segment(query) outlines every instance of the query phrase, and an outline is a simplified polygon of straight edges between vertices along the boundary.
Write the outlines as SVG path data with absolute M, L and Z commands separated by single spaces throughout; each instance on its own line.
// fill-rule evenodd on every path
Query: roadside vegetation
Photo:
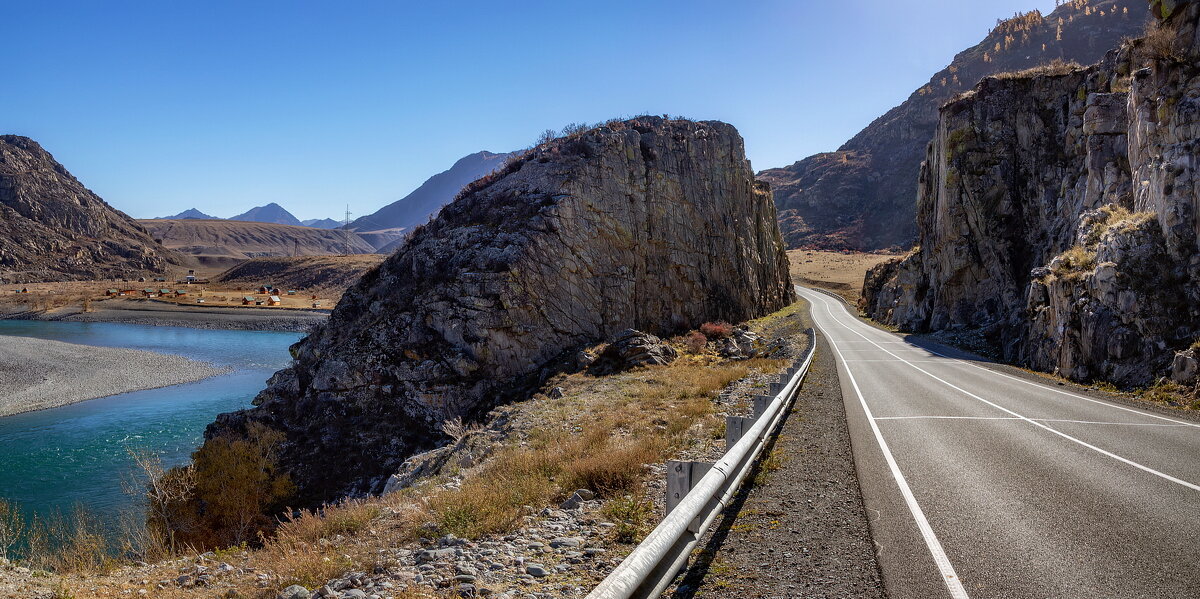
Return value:
M 735 332 L 732 324 L 714 321 L 669 341 L 681 354 L 673 363 L 600 376 L 584 372 L 558 375 L 546 383 L 544 394 L 499 409 L 483 423 L 446 422 L 453 452 L 461 448 L 473 460 L 454 459 L 410 487 L 383 496 L 350 499 L 315 510 L 291 510 L 286 506 L 295 486 L 274 468 L 280 434 L 262 427 L 246 438 L 206 444 L 188 466 L 166 469 L 153 456 L 135 455 L 140 471 L 134 485 L 142 491 L 146 520 L 117 542 L 106 542 L 82 512 L 44 525 L 45 533 L 19 521 L 5 529 L 4 504 L 0 504 L 0 551 L 9 537 L 4 531 L 17 530 L 20 563 L 46 573 L 35 580 L 75 597 L 124 597 L 143 589 L 152 597 L 271 597 L 293 583 L 312 589 L 350 571 L 370 572 L 397 566 L 386 558 L 384 549 L 411 546 L 446 535 L 475 540 L 501 537 L 523 527 L 545 508 L 557 506 L 582 488 L 603 502 L 595 516 L 610 523 L 605 541 L 614 555 L 626 552 L 661 518 L 660 464 L 668 459 L 710 459 L 724 451 L 724 415 L 748 411 L 749 401 L 788 360 L 771 358 L 729 359 L 717 355 L 715 342 Z M 801 302 L 748 325 L 766 340 L 802 333 Z M 204 587 L 164 584 L 199 564 L 231 564 L 231 571 Z M 399 597 L 439 596 L 415 590 Z

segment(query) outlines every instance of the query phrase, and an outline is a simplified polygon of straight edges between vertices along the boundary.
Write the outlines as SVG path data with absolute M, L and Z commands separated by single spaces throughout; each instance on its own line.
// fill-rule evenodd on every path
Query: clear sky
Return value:
M 301 218 L 341 217 L 346 204 L 363 216 L 400 197 L 465 154 L 484 149 L 500 152 L 529 146 L 546 128 L 645 113 L 725 120 L 740 128 L 755 169 L 783 166 L 817 152 L 835 149 L 870 121 L 903 100 L 961 50 L 978 42 L 998 18 L 1037 7 L 1048 14 L 1054 0 L 864 0 L 857 2 L 801 0 L 574 1 L 472 2 L 435 1 L 244 1 L 0 0 L 5 50 L 0 107 L 0 131 L 35 138 L 84 183 L 116 207 L 138 218 L 173 214 L 191 206 L 223 218 L 274 200 Z

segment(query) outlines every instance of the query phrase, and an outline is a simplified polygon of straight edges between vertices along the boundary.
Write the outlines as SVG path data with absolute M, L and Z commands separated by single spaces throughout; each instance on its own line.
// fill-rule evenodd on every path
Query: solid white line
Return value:
M 964 416 L 892 416 L 890 417 L 877 417 L 876 420 L 936 420 L 940 419 L 955 420 L 1023 420 L 1023 418 L 1013 417 L 986 417 Z M 1172 424 L 1150 423 L 1108 422 L 1061 419 L 1037 418 L 1029 419 L 1041 422 L 1056 422 L 1097 425 L 1135 426 L 1156 427 L 1179 427 L 1183 425 Z
M 839 347 L 829 334 L 824 335 L 841 360 L 848 377 L 893 477 L 943 578 L 951 597 L 955 599 L 970 599 L 924 513 L 911 490 L 878 426 L 855 378 L 844 358 Z
M 980 366 L 963 359 L 951 357 L 928 348 L 921 348 L 930 353 L 945 358 L 955 363 L 983 370 L 993 374 L 1029 385 L 1035 386 L 1041 389 L 1068 396 L 1116 409 L 1171 422 L 1181 426 L 1200 428 L 1200 424 L 1180 420 L 1163 416 L 1146 411 L 1122 406 L 1059 389 L 1034 381 L 1030 381 Z
M 1019 418 L 1013 417 L 984 417 L 962 416 L 893 416 L 891 417 L 877 417 L 876 420 L 901 420 L 934 419 L 974 420 L 1020 420 Z
M 947 381 L 896 355 L 880 345 L 880 350 L 893 356 L 917 370 L 955 390 L 979 401 L 1055 434 L 1061 437 L 1121 462 L 1174 483 L 1196 491 L 1200 491 L 1200 486 L 1148 467 L 1086 442 L 1022 415 L 981 397 Z M 842 325 L 847 330 L 858 335 L 864 339 L 868 338 L 843 323 L 834 316 L 827 303 L 822 299 L 830 318 Z
M 1167 421 L 1178 425 L 1194 427 L 1192 429 L 1200 429 L 1200 424 L 1174 418 L 1165 417 L 1142 409 L 1120 406 L 1108 401 L 1094 399 L 1090 397 L 1055 388 L 1050 385 L 1017 377 L 976 364 L 972 361 L 953 357 L 923 346 L 914 346 L 908 341 L 894 341 L 893 335 L 865 324 L 863 325 L 871 331 L 888 337 L 889 341 L 875 342 L 856 332 L 858 336 L 862 337 L 867 341 L 854 341 L 850 343 L 875 343 L 875 345 L 889 345 L 889 343 L 899 343 L 903 345 L 912 347 L 916 351 L 921 351 L 936 355 L 941 358 L 946 358 L 954 363 L 991 373 L 996 376 L 1011 379 L 1019 383 L 1030 385 L 1051 393 L 1073 397 L 1077 400 L 1082 400 L 1122 411 L 1140 415 L 1144 415 L 1144 417 Z M 833 320 L 846 327 L 836 316 Z M 824 300 L 824 295 L 817 291 L 818 296 Z M 828 303 L 825 307 L 828 311 Z
M 847 362 L 898 362 L 898 360 L 894 359 L 851 359 Z M 914 360 L 911 362 L 924 363 L 944 363 L 944 360 Z

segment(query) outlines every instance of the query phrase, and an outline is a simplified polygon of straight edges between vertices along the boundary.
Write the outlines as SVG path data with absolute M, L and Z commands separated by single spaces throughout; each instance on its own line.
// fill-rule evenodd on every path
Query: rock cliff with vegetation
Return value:
M 260 424 L 286 435 L 278 454 L 281 467 L 298 486 L 304 503 L 315 504 L 348 493 L 378 491 L 409 455 L 442 441 L 441 424 L 458 417 L 470 418 L 522 394 L 564 365 L 577 364 L 576 352 L 630 328 L 659 335 L 676 333 L 716 320 L 739 322 L 778 310 L 795 299 L 769 188 L 755 179 L 736 129 L 724 123 L 643 117 L 580 130 L 541 145 L 507 162 L 502 169 L 469 185 L 427 225 L 417 228 L 397 252 L 348 290 L 327 323 L 292 348 L 295 365 L 276 374 L 250 410 L 223 415 L 208 430 L 209 439 Z
M 155 242 L 143 227 L 86 188 L 35 141 L 21 136 L 3 135 L 0 139 L 0 282 L 24 282 L 124 278 L 164 272 L 169 266 L 181 264 L 182 258 Z
M 783 238 L 790 248 L 810 247 L 867 250 L 910 246 L 916 235 L 914 200 L 919 169 L 927 145 L 937 128 L 939 107 L 986 76 L 1035 67 L 1057 61 L 1093 64 L 1124 38 L 1141 36 L 1148 16 L 1144 0 L 1070 0 L 1046 16 L 1035 10 L 1000 22 L 981 43 L 956 55 L 951 63 L 898 106 L 884 114 L 834 152 L 818 154 L 782 168 L 763 171 L 758 176 L 773 185 Z
M 982 334 L 1005 359 L 1079 380 L 1105 380 L 1139 386 L 1167 373 L 1179 352 L 1190 347 L 1200 334 L 1200 259 L 1197 249 L 1200 174 L 1193 160 L 1200 140 L 1200 42 L 1197 38 L 1200 5 L 1171 2 L 1175 9 L 1143 38 L 1120 46 L 1094 67 L 1042 69 L 983 80 L 973 91 L 945 106 L 919 178 L 919 246 L 906 258 L 876 267 L 866 278 L 863 307 L 870 316 L 909 331 L 970 330 Z

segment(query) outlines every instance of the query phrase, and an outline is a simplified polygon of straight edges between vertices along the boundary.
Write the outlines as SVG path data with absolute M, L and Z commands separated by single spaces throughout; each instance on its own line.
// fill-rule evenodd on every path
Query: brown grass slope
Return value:
M 229 264 L 252 258 L 265 257 L 363 254 L 373 253 L 375 249 L 352 232 L 334 229 L 318 229 L 308 227 L 255 222 L 187 219 L 183 220 L 144 220 L 139 222 L 167 247 L 197 258 L 203 264 Z
M 360 254 L 354 255 L 285 257 L 273 257 L 252 259 L 235 266 L 215 277 L 214 282 L 235 285 L 256 285 L 271 283 L 282 288 L 307 290 L 324 289 L 345 289 L 354 283 L 366 272 L 381 263 L 386 256 L 379 254 Z

